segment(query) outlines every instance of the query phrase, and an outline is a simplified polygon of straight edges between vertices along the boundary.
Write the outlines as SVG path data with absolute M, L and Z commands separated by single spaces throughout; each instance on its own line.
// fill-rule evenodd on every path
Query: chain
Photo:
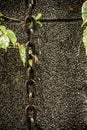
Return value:
M 37 106 L 33 105 L 33 101 L 36 95 L 37 90 L 36 88 L 36 84 L 34 80 L 34 76 L 35 64 L 35 51 L 34 36 L 35 30 L 35 26 L 34 24 L 33 29 L 29 29 L 29 27 L 28 27 L 30 22 L 33 21 L 34 23 L 34 20 L 32 16 L 32 11 L 34 8 L 36 4 L 36 1 L 35 0 L 31 0 L 30 3 L 30 5 L 28 2 L 28 0 L 26 0 L 26 4 L 29 5 L 29 13 L 25 20 L 26 28 L 26 32 L 28 36 L 28 42 L 26 44 L 26 53 L 27 65 L 26 63 L 27 67 L 27 78 L 28 78 L 26 82 L 26 89 L 29 101 L 29 105 L 26 106 L 25 110 L 26 118 L 28 126 L 28 130 L 34 130 L 36 122 L 37 112 L 36 107 Z M 29 62 L 30 60 L 32 65 L 29 64 Z

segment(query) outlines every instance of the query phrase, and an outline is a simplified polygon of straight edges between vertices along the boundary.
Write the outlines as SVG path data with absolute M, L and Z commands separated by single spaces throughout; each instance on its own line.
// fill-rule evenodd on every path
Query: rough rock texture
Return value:
M 41 126 L 45 130 L 74 130 L 72 129 L 80 130 L 84 130 L 84 123 L 82 111 L 83 109 L 84 92 L 87 86 L 87 59 L 85 55 L 83 45 L 81 41 L 82 37 L 81 21 L 69 22 L 48 21 L 43 23 L 43 27 L 37 31 L 36 38 L 36 52 L 39 56 L 39 62 L 36 68 L 36 76 L 35 78 L 38 83 L 38 93 L 34 103 L 38 106 L 38 117 L 37 121 Z M 12 49 L 7 52 L 0 50 L 0 130 L 16 130 L 21 129 L 25 118 L 24 115 L 24 110 L 27 103 L 27 98 L 25 89 L 26 73 L 26 68 L 23 67 L 19 57 L 18 52 Z M 36 6 L 35 13 L 41 12 L 43 15 L 43 19 L 57 19 L 61 18 L 63 19 L 80 18 L 81 15 L 80 10 L 81 8 L 76 7 L 74 11 L 69 11 L 70 5 L 76 5 L 75 0 L 59 0 L 61 1 L 55 0 L 40 0 L 42 1 L 37 0 L 37 4 Z M 24 19 L 28 12 L 24 5 L 24 1 L 22 0 L 12 2 L 9 0 L 0 1 L 0 10 L 8 16 L 17 18 Z M 25 43 L 27 42 L 26 34 L 24 28 L 19 25 L 19 23 L 9 22 L 4 22 L 4 26 L 5 25 L 16 33 L 18 37 L 18 41 Z M 40 41 L 38 44 L 38 36 Z

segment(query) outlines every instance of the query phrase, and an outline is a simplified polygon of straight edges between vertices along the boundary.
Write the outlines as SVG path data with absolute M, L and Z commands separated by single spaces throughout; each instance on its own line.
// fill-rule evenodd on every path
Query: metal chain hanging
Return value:
M 28 2 L 28 0 L 26 0 L 26 4 L 29 5 L 29 13 L 25 20 L 26 27 L 26 31 L 28 38 L 28 42 L 26 44 L 26 58 L 27 56 L 26 60 L 27 58 L 26 64 L 27 62 L 27 78 L 28 78 L 26 82 L 26 89 L 29 101 L 29 105 L 26 106 L 25 111 L 26 117 L 28 128 L 28 130 L 34 130 L 36 122 L 37 112 L 35 105 L 33 105 L 33 99 L 35 98 L 36 94 L 36 84 L 34 80 L 34 76 L 35 62 L 35 49 L 34 38 L 35 28 L 35 24 L 32 29 L 28 29 L 30 28 L 28 27 L 30 22 L 33 21 L 34 23 L 34 20 L 32 16 L 32 11 L 34 8 L 36 4 L 36 1 L 35 0 L 31 0 L 30 3 L 30 5 Z M 32 65 L 29 64 L 31 63 Z

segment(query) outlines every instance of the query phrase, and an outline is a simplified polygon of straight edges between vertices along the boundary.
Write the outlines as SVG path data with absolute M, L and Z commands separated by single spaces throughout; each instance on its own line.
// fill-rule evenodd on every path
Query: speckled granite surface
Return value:
M 43 23 L 43 27 L 36 32 L 36 52 L 39 56 L 39 62 L 36 68 L 36 75 L 35 77 L 39 85 L 38 89 L 38 93 L 34 103 L 38 106 L 38 116 L 37 121 L 41 126 L 45 130 L 72 130 L 74 129 L 79 130 L 83 130 L 84 126 L 83 115 L 82 117 L 83 100 L 81 94 L 87 86 L 87 71 L 86 73 L 87 65 L 87 59 L 85 55 L 83 46 L 81 43 L 82 33 L 81 24 L 81 20 L 76 22 L 47 22 Z M 24 110 L 27 103 L 27 99 L 26 92 L 24 87 L 26 79 L 26 69 L 23 67 L 19 57 L 18 52 L 13 49 L 6 53 L 0 50 L 0 130 L 16 130 L 21 129 L 22 125 L 24 121 Z M 43 18 L 47 19 L 62 18 L 79 18 L 81 14 L 80 12 L 80 8 L 72 12 L 68 12 L 68 8 L 76 1 L 60 0 L 61 1 L 55 0 L 40 0 L 42 1 L 37 0 L 37 4 L 36 6 L 35 13 L 40 12 L 43 14 Z M 27 11 L 24 5 L 24 0 L 15 1 L 14 4 L 8 1 L 4 0 L 1 2 L 0 9 L 1 11 L 8 16 L 14 17 L 22 19 L 27 15 Z M 17 35 L 20 42 L 26 43 L 26 34 L 24 28 L 17 23 L 8 22 L 3 23 L 8 27 L 12 29 Z M 37 43 L 37 37 L 39 36 L 40 43 Z

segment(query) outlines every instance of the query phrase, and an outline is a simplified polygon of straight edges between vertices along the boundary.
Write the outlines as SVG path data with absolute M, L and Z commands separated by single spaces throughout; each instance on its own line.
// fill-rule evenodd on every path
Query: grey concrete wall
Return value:
M 38 106 L 38 116 L 37 121 L 44 130 L 70 130 L 74 129 L 79 130 L 84 130 L 84 120 L 82 111 L 84 107 L 84 95 L 86 91 L 87 83 L 87 71 L 86 73 L 87 65 L 87 59 L 84 52 L 84 48 L 81 42 L 82 38 L 82 32 L 81 25 L 82 21 L 70 22 L 54 22 L 44 22 L 43 27 L 38 30 L 36 34 L 36 52 L 39 57 L 39 62 L 36 68 L 36 74 L 35 78 L 38 83 L 38 93 L 34 103 Z M 0 49 L 0 130 L 6 129 L 9 130 L 14 130 L 21 129 L 25 119 L 24 114 L 25 107 L 28 101 L 25 89 L 26 73 L 26 68 L 23 67 L 19 57 L 18 52 L 12 49 L 6 53 Z M 76 5 L 74 0 L 70 1 L 60 0 L 61 1 L 53 0 L 40 0 L 42 1 L 37 0 L 36 8 L 34 13 L 36 14 L 40 11 L 43 15 L 43 19 L 52 19 L 57 18 L 55 19 L 63 18 L 61 19 L 72 18 L 79 18 L 81 15 L 80 8 L 76 8 L 75 12 L 69 12 L 68 10 L 72 3 Z M 0 9 L 1 11 L 8 16 L 24 19 L 27 14 L 27 11 L 24 5 L 24 0 L 15 1 L 15 3 L 10 3 L 12 2 L 4 0 L 1 2 Z M 27 42 L 26 35 L 24 28 L 17 23 L 7 21 L 3 24 L 12 29 L 17 35 L 19 41 L 25 43 Z M 41 43 L 37 43 L 38 35 Z

